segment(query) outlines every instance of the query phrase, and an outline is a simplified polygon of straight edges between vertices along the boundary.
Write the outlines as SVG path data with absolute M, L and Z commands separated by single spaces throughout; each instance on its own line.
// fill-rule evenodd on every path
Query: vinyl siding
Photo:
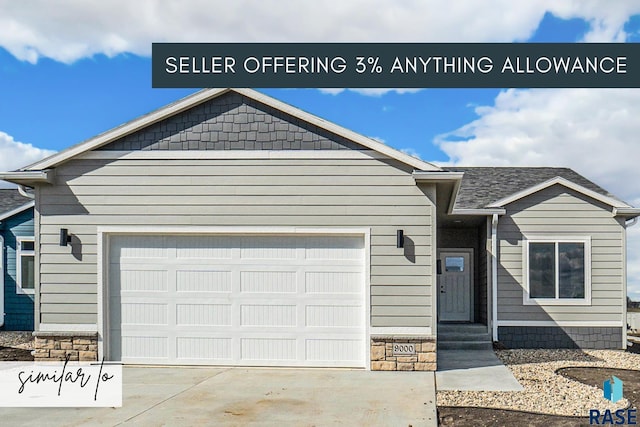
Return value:
M 0 223 L 0 231 L 4 238 L 5 250 L 3 256 L 3 261 L 5 266 L 4 273 L 4 300 L 5 322 L 3 329 L 8 330 L 19 330 L 28 331 L 34 329 L 34 295 L 20 294 L 16 292 L 17 273 L 16 268 L 17 264 L 16 259 L 17 237 L 34 237 L 34 232 L 33 209 L 28 209 L 13 216 Z
M 59 323 L 95 323 L 97 307 L 97 226 L 118 226 L 150 225 L 165 226 L 237 226 L 367 227 L 371 229 L 370 266 L 371 326 L 424 327 L 432 326 L 432 203 L 425 193 L 434 192 L 431 186 L 417 186 L 411 175 L 411 169 L 399 163 L 364 157 L 360 159 L 325 159 L 303 160 L 296 159 L 190 160 L 101 160 L 91 159 L 71 161 L 56 169 L 56 185 L 38 187 L 38 208 L 40 216 L 40 321 Z M 59 228 L 68 228 L 73 240 L 71 247 L 59 247 L 58 240 Z M 403 229 L 408 243 L 404 249 L 396 248 L 396 229 Z
M 498 319 L 516 321 L 620 321 L 623 301 L 622 296 L 624 267 L 623 240 L 625 231 L 620 219 L 612 217 L 611 208 L 557 184 L 507 206 L 507 214 L 500 218 L 498 228 L 499 252 L 498 275 Z M 592 295 L 591 306 L 580 306 L 558 305 L 551 306 L 523 305 L 523 249 L 522 236 L 535 233 L 550 235 L 591 236 L 591 281 Z

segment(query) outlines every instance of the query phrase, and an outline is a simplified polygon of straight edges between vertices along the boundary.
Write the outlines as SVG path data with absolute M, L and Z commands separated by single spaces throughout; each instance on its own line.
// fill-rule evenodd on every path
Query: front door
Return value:
M 441 273 L 439 276 L 439 296 L 438 300 L 439 314 L 439 321 L 471 321 L 471 283 L 472 273 L 470 252 L 456 251 L 443 251 L 440 253 L 441 267 Z

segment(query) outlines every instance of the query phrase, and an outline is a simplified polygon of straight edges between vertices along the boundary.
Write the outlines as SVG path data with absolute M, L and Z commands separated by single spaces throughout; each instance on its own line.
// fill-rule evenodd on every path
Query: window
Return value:
M 33 237 L 17 237 L 17 244 L 16 265 L 17 277 L 17 291 L 20 293 L 26 293 L 30 294 L 34 293 L 35 279 L 35 243 Z
M 524 298 L 524 304 L 549 304 L 553 305 L 590 304 L 590 237 L 532 237 L 525 240 L 524 258 L 526 290 Z
M 459 257 L 455 256 L 457 257 L 445 257 L 445 271 L 448 272 L 463 272 L 464 270 L 464 257 Z

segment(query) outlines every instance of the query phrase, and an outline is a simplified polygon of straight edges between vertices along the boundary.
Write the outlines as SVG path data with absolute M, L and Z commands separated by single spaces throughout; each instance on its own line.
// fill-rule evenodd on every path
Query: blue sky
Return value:
M 169 41 L 228 42 L 238 41 L 331 42 L 347 41 L 474 42 L 640 42 L 640 2 L 613 2 L 597 0 L 516 2 L 504 0 L 443 2 L 434 0 L 419 2 L 378 1 L 375 8 L 366 0 L 329 0 L 321 4 L 275 0 L 226 2 L 197 0 L 156 2 L 131 2 L 122 0 L 86 2 L 61 1 L 52 6 L 50 2 L 34 0 L 29 2 L 0 2 L 0 170 L 12 170 L 95 135 L 193 92 L 189 90 L 151 88 L 151 42 Z M 635 159 L 639 158 L 640 90 L 427 89 L 416 91 L 323 91 L 315 89 L 263 89 L 269 95 L 426 160 L 464 165 L 570 166 L 627 201 L 640 207 L 640 176 Z M 629 290 L 634 299 L 640 299 L 640 227 L 629 229 Z

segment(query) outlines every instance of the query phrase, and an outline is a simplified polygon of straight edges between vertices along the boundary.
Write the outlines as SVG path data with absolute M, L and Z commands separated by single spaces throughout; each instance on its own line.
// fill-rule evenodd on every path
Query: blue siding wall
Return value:
M 4 220 L 0 225 L 0 231 L 4 238 L 5 250 L 3 254 L 3 260 L 5 268 L 4 287 L 5 323 L 2 329 L 7 330 L 19 330 L 26 331 L 34 329 L 34 295 L 17 294 L 16 289 L 16 237 L 27 236 L 34 236 L 33 207 L 25 211 Z

